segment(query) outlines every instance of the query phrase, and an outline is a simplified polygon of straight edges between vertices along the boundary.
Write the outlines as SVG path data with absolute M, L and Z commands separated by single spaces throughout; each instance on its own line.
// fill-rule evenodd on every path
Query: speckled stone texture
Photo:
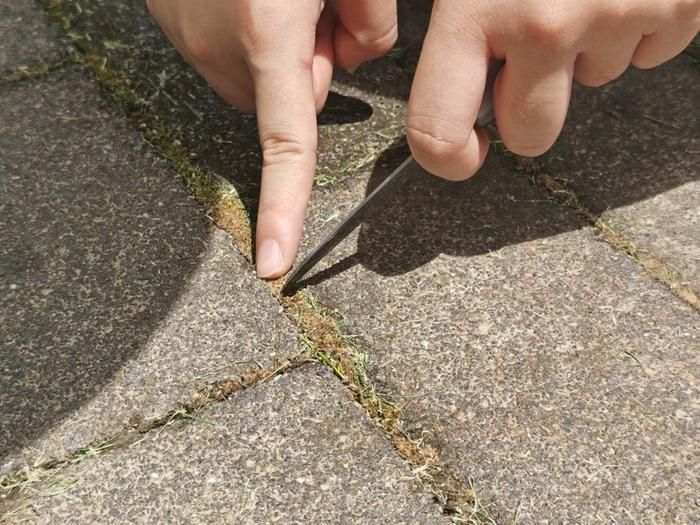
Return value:
M 298 352 L 297 332 L 226 234 L 212 229 L 204 214 L 166 163 L 154 157 L 148 144 L 110 102 L 102 98 L 91 77 L 75 67 L 42 79 L 0 88 L 0 226 L 0 411 L 0 465 L 5 471 L 21 460 L 36 464 L 141 421 L 157 417 L 177 407 L 178 402 L 215 379 L 233 378 L 259 366 L 270 366 Z
M 670 521 L 689 522 L 696 512 L 700 324 L 696 313 L 645 274 L 635 263 L 600 240 L 565 208 L 553 203 L 505 158 L 492 157 L 478 176 L 463 184 L 445 183 L 420 174 L 396 196 L 396 201 L 362 227 L 357 235 L 338 249 L 310 281 L 316 297 L 347 314 L 349 333 L 358 334 L 374 360 L 369 372 L 379 390 L 394 394 L 410 429 L 436 447 L 449 468 L 465 482 L 473 479 L 477 495 L 504 523 L 519 515 L 523 522 Z
M 30 67 L 45 63 L 57 62 L 67 54 L 67 44 L 60 31 L 50 20 L 37 1 L 31 0 L 0 0 L 0 77 L 13 73 L 22 67 Z
M 700 64 L 689 55 L 681 55 L 666 65 L 650 71 L 630 70 L 618 81 L 597 90 L 577 88 L 574 94 L 570 116 L 559 142 L 543 160 L 545 170 L 554 176 L 563 178 L 589 208 L 605 217 L 621 232 L 631 237 L 641 250 L 664 260 L 679 273 L 683 282 L 700 292 L 700 171 L 700 122 L 698 118 L 698 101 L 700 97 Z
M 54 497 L 42 497 L 41 490 L 13 520 L 18 523 L 68 522 L 73 523 L 286 523 L 427 524 L 450 523 L 427 494 L 421 493 L 412 473 L 380 435 L 337 380 L 325 369 L 312 364 L 235 395 L 225 402 L 214 405 L 199 414 L 200 421 L 174 424 L 161 431 L 153 431 L 140 444 L 86 462 L 62 472 L 52 487 L 75 484 L 70 490 Z

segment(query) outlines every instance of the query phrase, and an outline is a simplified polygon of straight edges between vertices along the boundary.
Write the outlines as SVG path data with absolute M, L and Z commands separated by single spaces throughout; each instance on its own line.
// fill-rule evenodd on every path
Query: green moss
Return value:
M 44 63 L 29 67 L 21 67 L 14 72 L 0 79 L 0 86 L 27 79 L 31 79 L 41 77 L 66 65 L 81 62 L 82 57 L 78 55 L 70 55 L 56 62 L 50 63 Z

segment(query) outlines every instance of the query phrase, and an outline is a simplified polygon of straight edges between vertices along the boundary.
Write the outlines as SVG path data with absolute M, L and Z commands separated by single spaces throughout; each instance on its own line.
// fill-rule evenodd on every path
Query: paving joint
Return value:
M 430 493 L 445 515 L 451 517 L 454 523 L 490 524 L 496 522 L 488 509 L 478 498 L 472 487 L 458 478 L 441 459 L 436 449 L 429 442 L 431 437 L 426 433 L 408 432 L 401 416 L 402 405 L 389 399 L 393 397 L 379 392 L 366 371 L 371 363 L 371 356 L 361 345 L 357 337 L 344 333 L 345 317 L 338 309 L 331 309 L 324 305 L 307 290 L 300 291 L 290 298 L 281 295 L 281 283 L 271 283 L 272 292 L 302 331 L 302 342 L 319 362 L 330 368 L 351 393 L 357 402 L 392 445 L 397 454 L 407 463 L 425 491 Z
M 336 310 L 332 310 L 319 303 L 307 290 L 287 299 L 280 294 L 281 283 L 268 283 L 272 293 L 302 332 L 302 341 L 314 359 L 332 370 L 413 471 L 426 491 L 441 505 L 443 512 L 457 522 L 493 523 L 487 510 L 480 505 L 471 488 L 452 473 L 429 443 L 429 436 L 409 434 L 401 420 L 401 407 L 388 400 L 388 396 L 379 393 L 367 374 L 369 355 L 356 340 L 342 332 L 343 316 Z M 142 99 L 115 73 L 108 67 L 106 58 L 85 52 L 83 60 L 91 67 L 101 85 L 110 91 L 156 151 L 171 164 L 217 226 L 231 234 L 237 247 L 252 265 L 252 230 L 250 218 L 232 185 L 212 172 L 205 171 L 193 164 L 189 153 Z M 666 285 L 697 310 L 699 301 L 693 292 L 673 281 L 671 272 L 663 273 L 664 264 L 657 265 L 656 273 L 651 270 L 657 260 L 642 255 L 630 240 L 582 205 L 577 197 L 556 179 L 543 173 L 535 163 L 525 159 L 518 161 L 531 177 L 533 183 L 548 190 L 553 196 L 578 213 L 600 232 L 604 240 L 637 261 L 652 276 Z M 70 26 L 69 19 L 60 9 L 61 1 L 43 0 L 44 6 L 66 27 Z M 80 50 L 79 37 L 73 37 L 74 43 Z M 168 422 L 173 412 L 163 420 Z
M 667 287 L 680 299 L 700 313 L 700 299 L 694 290 L 683 284 L 683 278 L 682 274 L 651 252 L 640 247 L 628 236 L 620 232 L 604 218 L 601 214 L 597 214 L 584 204 L 577 194 L 567 186 L 565 182 L 547 173 L 537 159 L 519 156 L 508 151 L 502 143 L 495 126 L 489 126 L 487 131 L 492 141 L 492 148 L 498 153 L 514 159 L 516 168 L 527 174 L 531 183 L 545 190 L 557 201 L 583 219 L 598 232 L 600 238 L 617 250 L 625 254 L 637 264 L 651 277 Z
M 137 444 L 148 434 L 154 431 L 160 432 L 177 421 L 200 421 L 198 413 L 209 405 L 225 401 L 233 394 L 262 385 L 271 379 L 291 372 L 305 365 L 316 361 L 305 350 L 295 356 L 280 363 L 246 372 L 237 378 L 214 381 L 185 398 L 177 407 L 160 416 L 134 425 L 103 439 L 96 440 L 86 446 L 71 452 L 65 457 L 46 461 L 39 465 L 15 471 L 0 479 L 0 523 L 17 511 L 24 501 L 51 488 L 64 481 L 57 478 L 58 474 L 71 466 L 107 453 L 115 452 Z
M 523 157 L 516 157 L 517 166 L 528 174 L 532 183 L 546 190 L 560 203 L 574 212 L 597 230 L 600 238 L 617 250 L 625 254 L 642 268 L 649 276 L 667 287 L 680 299 L 692 307 L 695 311 L 700 312 L 700 298 L 693 289 L 683 284 L 683 276 L 677 271 L 656 255 L 638 246 L 630 237 L 619 231 L 600 214 L 595 213 L 583 203 L 576 193 L 567 186 L 565 182 L 547 173 L 536 160 Z
M 38 64 L 33 66 L 23 66 L 11 73 L 1 78 L 0 79 L 0 87 L 10 84 L 13 84 L 24 80 L 40 78 L 56 70 L 58 70 L 68 65 L 80 62 L 82 59 L 80 55 L 76 54 L 71 54 L 55 62 Z
M 456 522 L 491 523 L 493 519 L 475 496 L 473 490 L 451 473 L 424 436 L 413 436 L 406 432 L 397 406 L 379 394 L 365 372 L 370 357 L 354 340 L 340 331 L 336 322 L 341 314 L 322 305 L 307 292 L 299 293 L 290 298 L 284 298 L 280 293 L 282 282 L 271 282 L 269 287 L 288 315 L 302 331 L 302 344 L 311 352 L 313 359 L 328 367 L 343 383 L 377 427 L 391 443 L 399 456 L 406 461 L 426 491 L 432 495 L 443 511 Z M 232 235 L 236 246 L 252 266 L 252 230 L 251 221 L 237 192 L 229 182 L 215 174 L 195 166 L 189 153 L 156 115 L 151 112 L 149 105 L 109 68 L 106 58 L 81 49 L 79 35 L 68 33 L 73 43 L 82 53 L 82 62 L 91 68 L 100 84 L 112 94 L 122 108 L 141 131 L 146 141 L 168 162 L 183 179 L 190 192 L 217 226 Z M 44 7 L 67 30 L 71 25 L 70 18 L 62 10 L 60 0 L 42 0 Z M 168 421 L 172 413 L 158 420 Z

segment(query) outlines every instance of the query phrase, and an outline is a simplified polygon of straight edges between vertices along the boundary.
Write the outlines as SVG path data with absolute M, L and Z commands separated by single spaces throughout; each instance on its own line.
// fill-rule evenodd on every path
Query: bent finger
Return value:
M 506 62 L 496 81 L 494 92 L 494 106 L 497 125 L 505 146 L 514 153 L 526 156 L 539 156 L 551 147 L 562 130 L 569 104 L 573 78 L 574 57 L 554 60 L 543 57 L 531 56 L 527 57 L 517 54 L 506 57 Z
M 473 175 L 483 163 L 488 149 L 488 139 L 482 131 L 475 130 L 474 126 L 483 96 L 489 59 L 485 40 L 479 36 L 479 29 L 464 30 L 467 23 L 456 23 L 438 9 L 434 9 L 430 26 L 419 61 L 410 96 L 407 121 L 407 135 L 410 148 L 417 162 L 426 170 L 438 176 L 451 180 L 463 180 Z

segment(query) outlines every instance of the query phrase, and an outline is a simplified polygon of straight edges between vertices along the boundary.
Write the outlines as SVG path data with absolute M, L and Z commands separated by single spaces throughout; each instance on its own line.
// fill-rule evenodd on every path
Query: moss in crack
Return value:
M 272 284 L 273 291 L 295 322 L 299 325 L 303 332 L 302 341 L 314 358 L 331 369 L 338 378 L 343 382 L 376 425 L 390 441 L 397 452 L 408 464 L 416 475 L 425 490 L 429 492 L 441 506 L 445 514 L 451 516 L 456 523 L 493 523 L 492 517 L 475 496 L 474 491 L 463 484 L 441 461 L 435 449 L 428 444 L 425 435 L 413 435 L 405 430 L 401 417 L 401 407 L 377 390 L 368 374 L 370 358 L 355 336 L 345 334 L 345 318 L 338 310 L 326 308 L 308 291 L 301 291 L 291 297 L 283 297 L 279 292 L 280 284 Z
M 692 289 L 683 285 L 681 276 L 678 272 L 656 256 L 641 249 L 629 237 L 618 231 L 606 220 L 593 212 L 581 203 L 577 195 L 562 182 L 547 174 L 537 170 L 532 175 L 532 179 L 535 184 L 545 188 L 556 198 L 574 211 L 596 229 L 607 243 L 626 254 L 641 266 L 651 277 L 667 286 L 677 296 L 696 310 L 700 312 L 700 299 Z
M 0 86 L 27 79 L 41 77 L 68 64 L 81 62 L 82 58 L 78 55 L 69 55 L 58 61 L 50 63 L 44 63 L 29 67 L 21 67 L 12 73 L 4 77 L 0 78 Z
M 79 2 L 71 2 L 67 3 L 63 0 L 40 0 L 43 7 L 59 24 L 65 32 L 66 31 L 73 40 L 75 36 L 70 33 L 73 23 L 74 17 L 80 13 L 81 8 Z

